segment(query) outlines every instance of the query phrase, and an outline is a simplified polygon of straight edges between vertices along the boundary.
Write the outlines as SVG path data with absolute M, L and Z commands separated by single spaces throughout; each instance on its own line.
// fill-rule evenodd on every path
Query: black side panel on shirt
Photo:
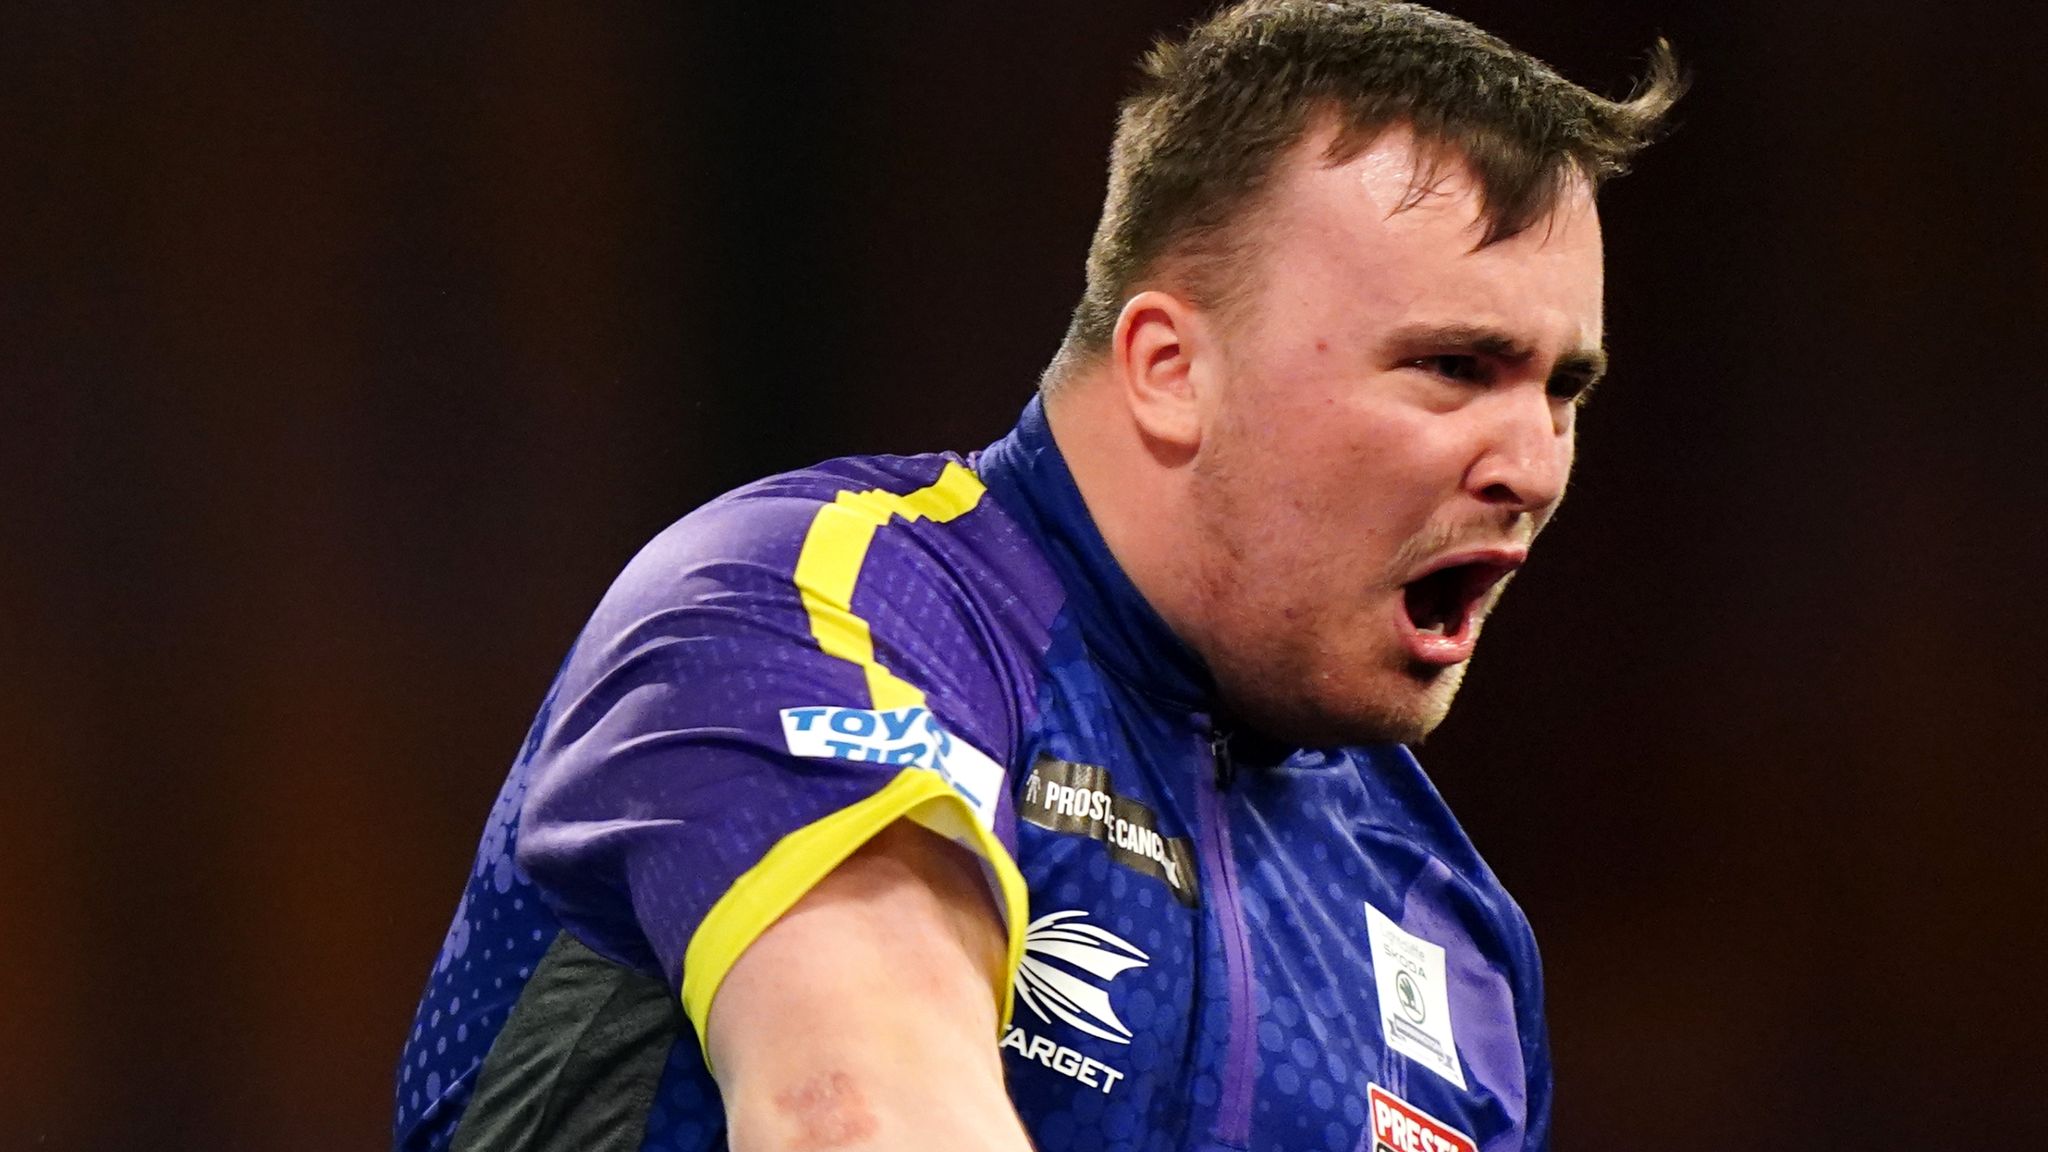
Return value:
M 665 1059 L 688 1027 L 679 1002 L 665 983 L 600 956 L 564 931 L 551 944 L 489 1051 L 453 1143 L 453 1152 L 638 1152 Z

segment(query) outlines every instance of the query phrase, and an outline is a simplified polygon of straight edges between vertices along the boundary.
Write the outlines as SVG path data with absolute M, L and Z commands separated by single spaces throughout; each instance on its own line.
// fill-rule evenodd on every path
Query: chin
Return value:
M 1388 742 L 1416 746 L 1422 745 L 1448 715 L 1449 701 L 1427 700 L 1410 707 L 1385 707 L 1364 711 L 1345 717 L 1343 744 L 1353 744 Z
M 1231 712 L 1262 733 L 1275 739 L 1309 748 L 1390 742 L 1420 746 L 1446 717 L 1465 673 L 1464 663 L 1447 667 L 1415 664 L 1390 676 L 1373 677 L 1363 684 L 1334 677 L 1321 678 L 1325 692 L 1298 691 L 1283 698 L 1274 698 L 1264 684 L 1243 686 L 1243 691 L 1230 693 Z M 1297 683 L 1315 683 L 1315 678 Z
M 1464 677 L 1468 664 L 1461 663 L 1450 667 L 1436 666 L 1419 666 L 1410 673 L 1423 687 L 1409 715 L 1409 735 L 1400 738 L 1400 742 L 1413 745 L 1421 745 L 1447 717 Z

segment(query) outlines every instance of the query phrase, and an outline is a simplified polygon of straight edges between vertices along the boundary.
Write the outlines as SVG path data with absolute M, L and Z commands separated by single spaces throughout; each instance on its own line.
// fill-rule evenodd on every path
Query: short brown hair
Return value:
M 1648 72 L 1629 100 L 1607 100 L 1565 80 L 1543 63 L 1464 21 L 1414 4 L 1363 0 L 1246 0 L 1211 17 L 1179 42 L 1161 41 L 1143 61 L 1143 81 L 1121 104 L 1104 209 L 1088 255 L 1086 288 L 1046 383 L 1053 384 L 1074 361 L 1103 352 L 1131 289 L 1170 257 L 1182 263 L 1181 287 L 1202 306 L 1227 307 L 1241 271 L 1233 226 L 1260 195 L 1280 155 L 1300 139 L 1316 114 L 1333 115 L 1339 130 L 1325 161 L 1342 164 L 1396 124 L 1409 125 L 1426 153 L 1420 183 L 1426 187 L 1446 159 L 1463 160 L 1478 179 L 1486 228 L 1480 245 L 1507 238 L 1550 215 L 1568 181 L 1582 177 L 1595 185 L 1624 171 L 1631 157 L 1650 141 L 1685 85 L 1669 45 L 1660 39 L 1651 50 Z

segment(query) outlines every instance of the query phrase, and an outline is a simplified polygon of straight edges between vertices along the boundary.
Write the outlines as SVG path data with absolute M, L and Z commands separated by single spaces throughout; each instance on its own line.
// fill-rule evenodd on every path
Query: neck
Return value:
M 1085 370 L 1060 384 L 1044 401 L 1048 425 L 1091 517 L 1114 558 L 1143 597 L 1182 641 L 1201 652 L 1202 640 L 1195 627 L 1199 600 L 1197 520 L 1190 504 L 1186 462 L 1165 459 L 1145 437 L 1109 381 Z

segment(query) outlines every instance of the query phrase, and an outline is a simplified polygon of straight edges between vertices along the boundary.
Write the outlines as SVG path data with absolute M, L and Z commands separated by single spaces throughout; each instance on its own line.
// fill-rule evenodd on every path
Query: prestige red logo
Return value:
M 1374 1152 L 1477 1152 L 1476 1146 L 1470 1138 L 1374 1084 L 1368 1084 Z

